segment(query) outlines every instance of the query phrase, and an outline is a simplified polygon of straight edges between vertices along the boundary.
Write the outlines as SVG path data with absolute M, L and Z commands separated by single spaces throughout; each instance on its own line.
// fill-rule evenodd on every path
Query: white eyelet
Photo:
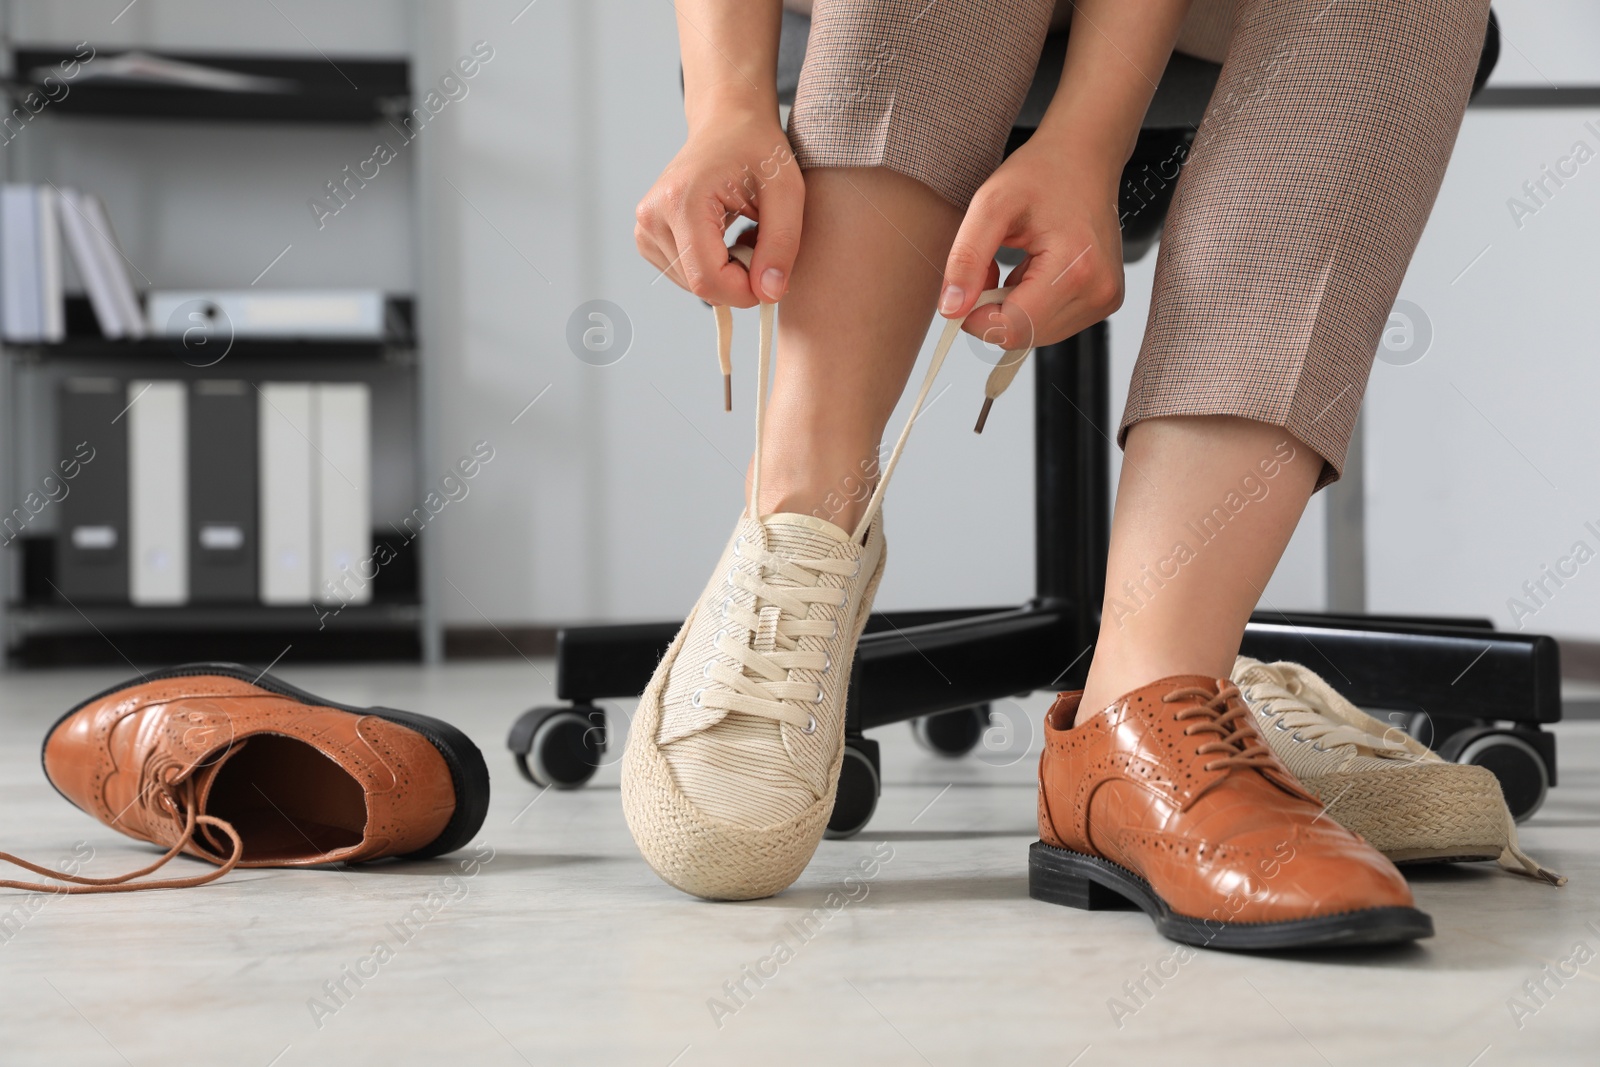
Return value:
M 817 723 L 814 716 L 808 716 L 808 722 L 801 732 L 808 735 L 814 734 L 817 727 Z
M 714 634 L 713 641 L 714 648 L 724 637 L 728 635 L 728 630 L 725 628 L 719 630 Z
M 710 678 L 709 674 L 712 663 L 708 659 L 703 666 L 702 675 L 703 678 Z
M 829 636 L 829 640 L 838 637 L 839 629 L 837 620 L 832 620 L 831 623 L 832 627 L 832 631 Z
M 705 690 L 702 688 L 694 691 L 691 696 L 691 703 L 693 707 L 698 708 L 704 707 L 702 700 Z
M 724 620 L 729 617 L 731 602 L 731 597 L 724 599 L 721 605 L 721 616 Z
M 826 673 L 831 670 L 831 656 L 825 652 L 825 663 L 821 670 L 822 673 Z
M 745 542 L 745 537 L 741 536 L 736 539 L 734 550 L 734 555 L 742 558 L 742 546 Z
M 725 583 L 731 587 L 737 588 L 734 581 L 734 576 L 737 569 L 731 566 L 725 578 Z

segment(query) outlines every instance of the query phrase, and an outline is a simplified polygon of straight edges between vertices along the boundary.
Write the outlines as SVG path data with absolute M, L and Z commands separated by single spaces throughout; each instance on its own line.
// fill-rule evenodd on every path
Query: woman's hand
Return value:
M 1037 136 L 1015 151 L 978 190 L 966 214 L 949 255 L 939 309 L 948 319 L 967 317 L 982 290 L 996 286 L 999 272 L 993 258 L 1001 245 L 1022 249 L 1027 257 L 1006 279 L 1015 289 L 1001 304 L 985 306 L 965 319 L 963 330 L 1008 350 L 1058 342 L 1107 317 L 1121 305 L 1124 291 L 1121 232 L 1117 201 L 1122 162 L 1105 151 L 1081 150 Z
M 637 206 L 635 237 L 640 253 L 681 287 L 712 304 L 749 308 L 758 302 L 776 302 L 786 290 L 799 245 L 804 201 L 804 182 L 774 109 L 756 107 L 716 112 L 693 125 L 686 143 Z M 728 257 L 724 235 L 728 225 L 739 215 L 759 222 L 750 272 Z

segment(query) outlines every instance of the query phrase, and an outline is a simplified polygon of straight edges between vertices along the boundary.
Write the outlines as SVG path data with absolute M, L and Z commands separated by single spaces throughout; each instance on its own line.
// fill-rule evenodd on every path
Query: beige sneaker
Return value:
M 1447 762 L 1405 732 L 1364 713 L 1309 668 L 1287 661 L 1266 664 L 1240 655 L 1231 676 L 1255 714 L 1262 734 L 1275 754 L 1340 824 L 1357 833 L 1396 864 L 1496 860 L 1506 869 L 1560 885 L 1566 879 L 1547 870 L 1520 850 L 1512 818 L 1495 775 L 1486 768 Z
M 627 822 L 644 859 L 668 884 L 705 899 L 757 899 L 779 892 L 798 878 L 821 840 L 834 804 L 844 752 L 845 708 L 854 653 L 884 569 L 885 549 L 879 510 L 890 477 L 959 327 L 946 324 L 912 411 L 886 463 L 865 514 L 853 533 L 810 515 L 743 513 L 709 583 L 642 694 L 622 761 L 622 799 Z M 763 304 L 757 382 L 757 446 L 751 500 L 759 500 L 760 443 L 772 355 L 773 305 Z M 719 354 L 726 382 L 730 317 L 718 309 Z M 997 302 L 1004 291 L 990 291 L 983 302 Z M 749 267 L 747 248 L 732 253 Z

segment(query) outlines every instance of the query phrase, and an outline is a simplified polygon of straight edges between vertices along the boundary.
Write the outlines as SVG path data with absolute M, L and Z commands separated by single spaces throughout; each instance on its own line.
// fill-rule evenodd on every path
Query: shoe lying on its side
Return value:
M 1360 710 L 1308 667 L 1285 661 L 1268 664 L 1240 656 L 1231 674 L 1252 709 L 1267 743 L 1302 784 L 1327 805 L 1330 816 L 1357 833 L 1397 864 L 1496 860 L 1508 870 L 1559 885 L 1566 879 L 1544 868 L 1519 849 L 1514 823 L 1495 775 L 1487 768 L 1445 761 L 1417 740 Z
M 57 892 L 107 891 L 200 884 L 238 866 L 295 867 L 405 856 L 423 859 L 467 845 L 486 815 L 489 790 L 487 769 L 478 748 L 457 729 L 427 716 L 384 708 L 354 708 L 323 700 L 243 666 L 204 662 L 160 671 L 97 695 L 69 711 L 49 730 L 41 753 L 47 779 L 74 805 L 128 836 L 170 849 L 168 856 L 142 871 L 110 879 L 73 878 L 29 864 L 21 865 L 79 885 Z M 181 851 L 220 866 L 206 875 L 155 882 L 132 882 Z
M 1143 686 L 1074 726 L 1082 693 L 1062 693 L 1046 716 L 1046 747 L 1040 763 L 1039 820 L 1041 840 L 1030 848 L 1030 896 L 1091 911 L 1132 903 L 1149 914 L 1164 937 L 1203 947 L 1256 950 L 1338 947 L 1403 942 L 1433 935 L 1431 918 L 1416 908 L 1407 883 L 1389 860 L 1325 814 L 1263 742 L 1237 689 L 1228 681 L 1196 676 L 1174 676 Z

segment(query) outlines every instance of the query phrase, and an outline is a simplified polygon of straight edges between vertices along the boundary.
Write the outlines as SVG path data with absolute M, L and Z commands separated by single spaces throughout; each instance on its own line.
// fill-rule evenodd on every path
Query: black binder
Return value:
M 68 493 L 61 501 L 56 538 L 55 587 L 73 604 L 129 601 L 128 525 L 128 463 L 125 383 L 112 378 L 70 378 L 63 380 L 58 397 L 58 454 Z
M 234 380 L 203 380 L 193 383 L 188 409 L 189 429 L 190 602 L 255 602 L 258 598 L 257 473 L 258 469 L 257 400 L 248 382 Z

